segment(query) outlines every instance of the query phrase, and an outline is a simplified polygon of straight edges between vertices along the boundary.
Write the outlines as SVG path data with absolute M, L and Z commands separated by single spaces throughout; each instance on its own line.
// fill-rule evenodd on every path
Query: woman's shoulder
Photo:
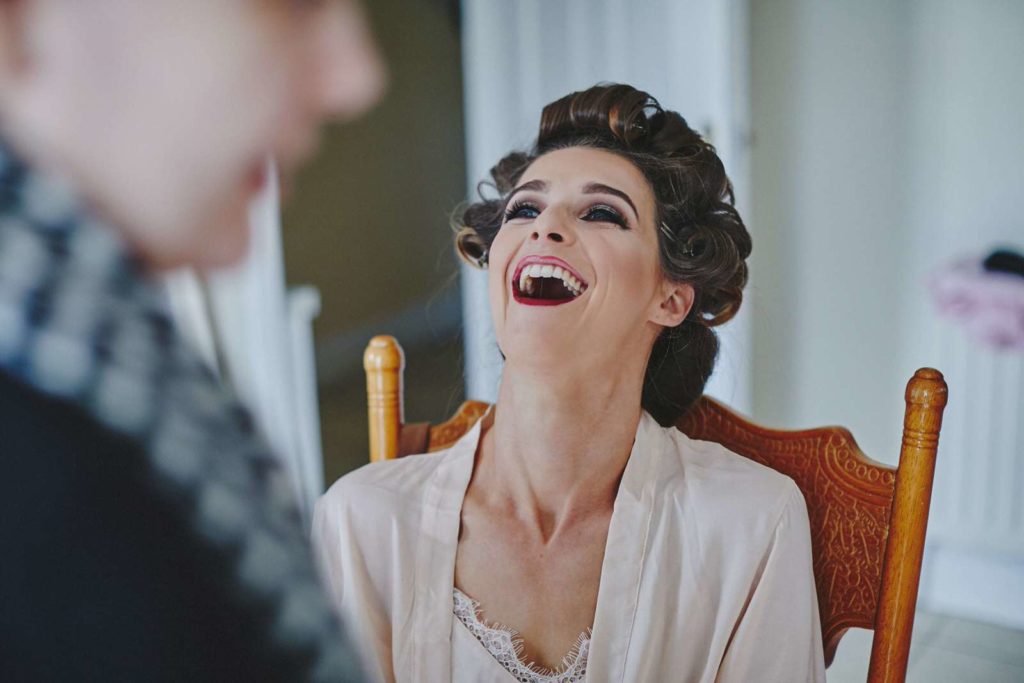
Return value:
M 380 528 L 376 521 L 389 519 L 402 529 L 418 528 L 419 521 L 427 508 L 450 511 L 453 505 L 459 504 L 471 471 L 477 444 L 478 430 L 472 429 L 449 448 L 431 453 L 409 455 L 396 459 L 367 464 L 338 479 L 317 502 L 313 524 L 360 527 L 365 527 L 368 520 L 374 520 L 373 529 Z
M 449 455 L 449 450 L 435 453 L 410 455 L 395 459 L 366 464 L 348 473 L 337 480 L 321 498 L 327 503 L 344 499 L 376 499 L 382 496 L 388 497 L 397 496 L 405 498 L 422 491 Z
M 431 453 L 408 455 L 400 458 L 367 464 L 339 478 L 321 497 L 317 504 L 320 514 L 330 517 L 345 516 L 355 512 L 361 518 L 370 512 L 412 518 L 418 516 L 428 501 L 444 506 L 450 498 L 467 467 L 471 469 L 476 444 L 466 440 L 444 450 Z
M 735 510 L 747 509 L 751 514 L 775 516 L 800 493 L 795 481 L 785 474 L 735 452 L 716 442 L 692 439 L 677 429 L 671 428 L 666 431 L 677 455 L 684 475 L 679 483 L 685 486 L 690 494 L 711 500 L 727 500 Z
M 666 477 L 664 493 L 675 504 L 664 506 L 665 514 L 676 518 L 678 525 L 670 524 L 666 528 L 698 528 L 705 551 L 709 553 L 722 552 L 732 558 L 741 557 L 751 558 L 760 557 L 759 553 L 735 555 L 737 549 L 764 549 L 780 531 L 796 534 L 809 540 L 805 499 L 793 479 L 782 473 L 732 451 L 718 443 L 693 439 L 674 429 L 666 430 L 667 446 L 677 457 L 666 459 L 673 462 L 671 476 Z

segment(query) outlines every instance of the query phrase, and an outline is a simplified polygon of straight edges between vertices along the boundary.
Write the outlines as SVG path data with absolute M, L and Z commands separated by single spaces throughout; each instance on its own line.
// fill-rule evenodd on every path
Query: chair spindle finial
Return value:
M 380 334 L 371 340 L 364 354 L 364 365 L 367 381 L 368 413 L 370 438 L 370 462 L 394 458 L 398 455 L 401 424 L 404 420 L 402 379 L 405 363 L 404 354 L 394 337 Z

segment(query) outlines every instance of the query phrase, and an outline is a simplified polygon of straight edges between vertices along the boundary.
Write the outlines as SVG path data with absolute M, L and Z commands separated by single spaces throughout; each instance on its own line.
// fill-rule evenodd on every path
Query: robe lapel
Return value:
M 405 649 L 396 667 L 398 681 L 452 681 L 450 640 L 452 631 L 454 574 L 462 505 L 472 472 L 482 424 L 486 415 L 456 443 L 436 470 L 425 492 L 424 509 L 417 546 L 413 596 L 406 642 L 412 642 L 414 647 Z
M 416 555 L 415 585 L 406 641 L 415 644 L 400 653 L 395 672 L 399 681 L 452 681 L 451 645 L 454 574 L 462 507 L 474 464 L 482 423 L 488 418 L 486 414 L 452 449 L 433 476 L 426 492 Z M 659 425 L 647 414 L 643 412 L 615 502 L 604 556 L 589 657 L 587 679 L 591 681 L 622 681 L 629 649 L 655 497 L 656 468 L 662 448 Z
M 591 681 L 622 681 L 636 615 L 641 576 L 646 553 L 651 518 L 654 509 L 655 483 L 654 469 L 657 463 L 661 445 L 658 439 L 660 428 L 645 411 L 641 418 L 632 450 L 615 500 L 602 567 L 594 625 L 588 663 L 587 679 Z

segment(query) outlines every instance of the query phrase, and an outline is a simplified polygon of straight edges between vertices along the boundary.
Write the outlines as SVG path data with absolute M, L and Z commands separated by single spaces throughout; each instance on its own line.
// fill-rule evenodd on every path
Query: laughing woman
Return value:
M 334 599 L 355 628 L 379 679 L 407 681 L 823 681 L 824 671 L 805 502 L 792 480 L 714 444 L 692 440 L 670 426 L 702 392 L 719 347 L 712 328 L 736 314 L 747 273 L 750 237 L 732 203 L 732 189 L 716 152 L 674 112 L 665 111 L 646 92 L 615 84 L 572 94 L 545 107 L 535 149 L 503 158 L 491 172 L 500 197 L 468 206 L 457 242 L 462 256 L 488 270 L 490 302 L 499 346 L 507 359 L 496 407 L 448 451 L 369 465 L 339 480 L 319 502 L 314 527 L 315 544 Z

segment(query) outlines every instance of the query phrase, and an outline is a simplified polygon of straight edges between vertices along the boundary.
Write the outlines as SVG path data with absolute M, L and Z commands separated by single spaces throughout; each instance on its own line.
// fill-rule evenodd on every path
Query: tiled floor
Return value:
M 907 683 L 1024 683 L 1024 631 L 1002 628 L 984 623 L 919 611 L 916 618 L 907 677 Z M 865 683 L 872 633 L 861 629 L 851 629 L 840 643 L 835 660 L 827 673 L 828 683 Z

